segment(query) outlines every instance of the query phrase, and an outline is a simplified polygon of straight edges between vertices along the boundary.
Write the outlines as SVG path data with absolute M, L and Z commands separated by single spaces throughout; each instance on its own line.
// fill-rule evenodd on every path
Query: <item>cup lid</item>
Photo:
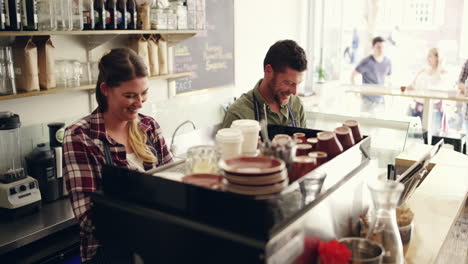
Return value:
M 306 141 L 311 144 L 315 144 L 318 143 L 318 139 L 316 138 L 307 138 L 307 140 Z
M 244 131 L 255 132 L 261 131 L 260 130 L 260 126 L 259 122 L 255 120 L 245 119 L 240 119 L 232 122 L 231 127 L 232 128 L 238 128 Z
M 236 128 L 225 128 L 219 130 L 216 135 L 216 141 L 222 142 L 225 143 L 234 143 L 243 142 L 243 137 L 242 132 L 240 129 Z

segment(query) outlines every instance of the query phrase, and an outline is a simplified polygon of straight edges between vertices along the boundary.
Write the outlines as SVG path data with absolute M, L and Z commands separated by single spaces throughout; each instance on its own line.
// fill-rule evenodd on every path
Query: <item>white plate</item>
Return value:
M 235 184 L 228 182 L 224 185 L 225 190 L 231 192 L 246 195 L 264 195 L 276 193 L 280 192 L 285 188 L 288 186 L 288 179 L 283 180 L 285 181 L 276 184 L 261 186 L 248 186 Z
M 281 171 L 270 175 L 258 176 L 247 176 L 233 175 L 227 172 L 225 172 L 225 176 L 224 177 L 231 183 L 243 185 L 263 185 L 274 184 L 282 181 L 288 178 L 288 175 L 286 170 L 285 169 Z

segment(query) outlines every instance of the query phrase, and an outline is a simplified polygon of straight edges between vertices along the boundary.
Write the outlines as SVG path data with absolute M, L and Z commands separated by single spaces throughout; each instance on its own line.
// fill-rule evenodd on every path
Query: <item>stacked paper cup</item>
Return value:
M 239 119 L 241 120 L 236 120 L 232 122 L 231 128 L 236 128 L 242 131 L 243 136 L 244 140 L 242 144 L 242 154 L 251 156 L 257 154 L 258 138 L 259 136 L 260 126 L 259 122 L 255 120 L 245 119 Z
M 228 159 L 236 157 L 242 154 L 242 144 L 244 140 L 243 135 L 241 130 L 236 128 L 225 128 L 219 130 L 216 135 L 216 143 L 221 153 L 223 159 Z

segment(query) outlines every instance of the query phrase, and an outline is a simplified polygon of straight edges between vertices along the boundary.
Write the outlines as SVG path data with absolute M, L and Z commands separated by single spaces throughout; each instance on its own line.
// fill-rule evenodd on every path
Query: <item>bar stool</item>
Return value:
M 432 136 L 432 140 L 431 144 L 434 145 L 439 141 L 444 138 L 444 143 L 453 145 L 454 146 L 454 150 L 462 153 L 466 154 L 466 135 L 462 133 L 436 133 L 438 134 Z M 425 144 L 427 144 L 427 142 L 425 139 Z

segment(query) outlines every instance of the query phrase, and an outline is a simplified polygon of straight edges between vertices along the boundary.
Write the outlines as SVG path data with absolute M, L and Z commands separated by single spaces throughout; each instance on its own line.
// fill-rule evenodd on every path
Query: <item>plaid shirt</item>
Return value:
M 93 235 L 94 227 L 90 219 L 90 194 L 101 189 L 101 168 L 105 161 L 104 147 L 103 140 L 109 141 L 109 147 L 114 165 L 120 167 L 130 168 L 126 158 L 125 146 L 116 142 L 116 141 L 109 137 L 106 131 L 102 114 L 99 110 L 95 110 L 91 115 L 87 116 L 68 127 L 65 132 L 63 145 L 64 151 L 64 176 L 66 180 L 66 185 L 70 195 L 71 204 L 76 218 L 80 227 L 80 234 L 81 244 L 80 248 L 82 261 L 91 260 L 95 254 L 99 244 Z M 139 114 L 138 126 L 145 132 L 156 148 L 158 162 L 153 164 L 147 163 L 144 164 L 145 170 L 172 162 L 173 160 L 171 155 L 167 148 L 158 123 L 153 118 Z
M 465 82 L 468 77 L 468 60 L 467 60 L 464 65 L 460 74 L 458 82 L 461 83 L 465 84 Z M 465 104 L 464 108 L 465 112 L 465 120 L 468 120 L 468 104 Z M 465 87 L 466 90 L 468 87 Z

